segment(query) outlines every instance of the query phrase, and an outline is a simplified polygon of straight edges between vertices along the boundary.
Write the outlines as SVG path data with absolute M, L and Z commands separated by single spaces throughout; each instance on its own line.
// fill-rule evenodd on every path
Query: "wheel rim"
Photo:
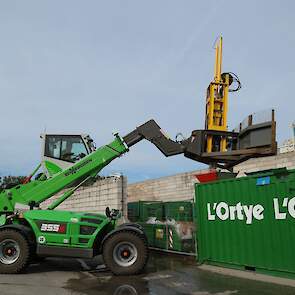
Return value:
M 137 249 L 133 243 L 127 242 L 120 242 L 114 247 L 113 254 L 113 258 L 115 262 L 119 265 L 123 267 L 128 267 L 134 264 L 137 259 L 138 255 Z
M 120 286 L 115 290 L 114 295 L 136 295 L 138 294 L 136 290 L 133 286 L 129 285 L 123 285 L 121 286 Z
M 4 264 L 8 265 L 12 264 L 17 261 L 20 255 L 20 248 L 17 242 L 11 239 L 7 239 L 0 242 L 0 262 Z

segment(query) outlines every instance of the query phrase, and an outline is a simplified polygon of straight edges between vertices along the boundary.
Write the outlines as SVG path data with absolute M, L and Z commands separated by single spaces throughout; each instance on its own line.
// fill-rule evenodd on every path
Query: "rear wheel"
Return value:
M 148 255 L 148 249 L 145 240 L 140 236 L 134 232 L 130 231 L 116 233 L 108 238 L 103 247 L 103 255 L 104 261 L 107 266 L 114 274 L 119 275 L 129 275 L 136 274 L 142 271 L 147 263 Z
M 5 274 L 11 274 L 20 272 L 28 265 L 30 256 L 30 248 L 29 243 L 25 237 L 20 233 L 16 231 L 12 230 L 4 230 L 0 232 L 0 273 Z

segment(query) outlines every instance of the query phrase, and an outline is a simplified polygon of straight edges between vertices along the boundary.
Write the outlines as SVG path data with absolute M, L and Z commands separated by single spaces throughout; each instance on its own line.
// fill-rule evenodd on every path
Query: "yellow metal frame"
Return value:
M 228 102 L 229 80 L 229 74 L 222 75 L 222 38 L 221 36 L 216 44 L 215 51 L 214 80 L 208 86 L 206 102 L 206 115 L 205 126 L 206 130 L 227 131 L 227 120 Z M 207 152 L 213 152 L 213 145 L 214 135 L 208 135 L 207 140 Z M 220 138 L 219 146 L 217 151 L 226 151 L 226 138 Z

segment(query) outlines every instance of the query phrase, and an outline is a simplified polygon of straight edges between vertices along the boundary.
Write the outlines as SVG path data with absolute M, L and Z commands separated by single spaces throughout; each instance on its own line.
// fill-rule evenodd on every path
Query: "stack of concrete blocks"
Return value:
M 80 211 L 96 213 L 100 213 L 104 214 L 106 207 L 110 207 L 112 209 L 118 209 L 122 211 L 124 216 L 128 215 L 127 214 L 127 177 L 107 177 L 96 181 L 93 185 L 81 187 L 68 199 L 57 207 L 56 210 Z M 40 207 L 46 208 L 64 192 L 60 192 L 59 194 L 42 203 Z
M 282 145 L 280 146 L 279 147 L 279 153 L 286 153 L 290 152 L 295 151 L 295 139 L 294 138 L 284 141 Z

